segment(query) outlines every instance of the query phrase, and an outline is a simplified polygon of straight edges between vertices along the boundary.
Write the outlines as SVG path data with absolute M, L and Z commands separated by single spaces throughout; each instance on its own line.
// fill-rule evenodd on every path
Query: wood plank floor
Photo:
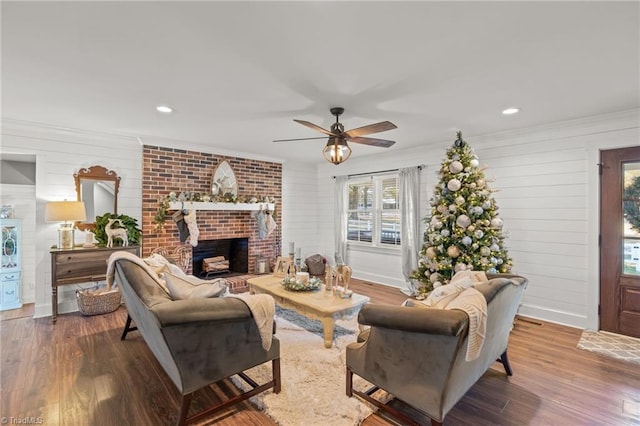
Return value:
M 124 307 L 110 314 L 86 318 L 77 313 L 61 315 L 55 327 L 48 318 L 32 319 L 33 306 L 2 314 L 0 325 L 0 415 L 15 423 L 26 417 L 40 418 L 45 425 L 174 425 L 178 409 L 179 394 L 138 334 L 133 331 L 124 343 L 119 339 L 126 316 Z M 575 349 L 581 330 L 519 317 L 511 336 L 509 350 L 514 376 L 507 378 L 499 363 L 488 371 L 447 416 L 445 425 L 640 425 L 640 366 Z M 204 425 L 275 425 L 273 421 L 248 403 L 243 403 L 197 424 Z M 374 303 L 398 304 L 406 298 L 399 290 L 355 280 L 352 287 L 356 292 L 368 295 Z M 195 408 L 237 392 L 234 386 L 225 381 L 207 391 L 199 392 L 193 404 Z M 364 421 L 365 426 L 384 426 L 398 424 L 375 413 Z M 422 424 L 429 424 L 428 419 L 398 401 L 391 401 L 395 406 L 408 413 Z

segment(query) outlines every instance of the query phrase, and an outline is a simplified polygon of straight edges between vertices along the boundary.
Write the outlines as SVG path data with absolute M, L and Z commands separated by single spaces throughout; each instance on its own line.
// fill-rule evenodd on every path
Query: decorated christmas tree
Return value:
M 510 271 L 512 262 L 504 245 L 503 223 L 498 214 L 498 208 L 485 179 L 484 171 L 472 149 L 462 138 L 462 134 L 458 131 L 455 143 L 447 152 L 439 173 L 440 178 L 430 202 L 432 212 L 425 220 L 427 228 L 424 234 L 424 243 L 421 250 L 418 269 L 413 272 L 412 278 L 419 280 L 422 284 L 418 291 L 425 293 L 441 285 L 447 284 L 455 273 L 462 270 L 470 270 L 485 271 L 489 273 L 504 273 Z

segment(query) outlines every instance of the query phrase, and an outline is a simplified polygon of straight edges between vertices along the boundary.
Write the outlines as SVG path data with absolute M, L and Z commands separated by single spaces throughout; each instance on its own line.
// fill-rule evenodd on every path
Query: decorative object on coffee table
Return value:
M 336 269 L 331 266 L 327 265 L 325 269 L 325 290 L 329 291 L 333 291 L 334 283 L 337 287 L 338 284 L 337 279 L 337 273 Z M 334 282 L 335 279 L 335 284 Z
M 320 254 L 314 254 L 314 255 L 307 257 L 304 262 L 307 268 L 307 272 L 312 276 L 316 276 L 320 277 L 325 275 L 325 270 L 327 266 L 327 261 L 325 257 Z
M 345 265 L 340 265 L 336 268 L 337 270 L 338 277 L 341 282 L 342 282 L 345 292 L 348 290 L 349 283 L 352 275 L 352 270 L 349 266 Z
M 283 278 L 287 275 L 289 270 L 292 266 L 290 258 L 279 256 L 276 260 L 275 266 L 274 267 L 273 276 Z
M 282 284 L 285 289 L 292 291 L 313 291 L 319 289 L 322 284 L 322 281 L 316 277 L 312 277 L 306 281 L 303 281 L 297 278 L 288 277 L 290 278 L 284 278 Z

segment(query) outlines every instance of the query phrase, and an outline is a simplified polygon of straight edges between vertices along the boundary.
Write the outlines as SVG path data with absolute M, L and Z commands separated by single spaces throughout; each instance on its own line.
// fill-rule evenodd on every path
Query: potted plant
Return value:
M 105 229 L 110 219 L 119 219 L 121 222 L 123 227 L 127 229 L 127 235 L 129 244 L 139 244 L 141 238 L 142 232 L 138 226 L 137 219 L 123 214 L 119 215 L 112 213 L 108 213 L 96 217 L 94 234 L 99 246 L 103 247 L 107 245 L 108 237 L 105 231 Z

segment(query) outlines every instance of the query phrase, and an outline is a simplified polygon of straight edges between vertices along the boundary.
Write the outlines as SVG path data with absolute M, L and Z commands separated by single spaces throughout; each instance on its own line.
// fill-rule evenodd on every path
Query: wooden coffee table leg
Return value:
M 322 318 L 323 329 L 324 341 L 326 348 L 331 348 L 333 343 L 334 327 L 335 322 L 334 318 L 328 317 L 330 318 Z

